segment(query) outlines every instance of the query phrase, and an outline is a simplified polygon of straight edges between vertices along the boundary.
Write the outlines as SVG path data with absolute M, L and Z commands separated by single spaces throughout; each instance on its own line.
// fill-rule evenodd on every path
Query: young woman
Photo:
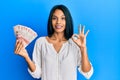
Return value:
M 77 80 L 77 69 L 79 70 L 81 74 L 82 74 L 88 79 L 90 78 L 93 73 L 93 68 L 88 58 L 87 51 L 86 42 L 86 38 L 89 31 L 89 29 L 84 35 L 84 27 L 79 29 L 79 34 L 73 34 L 73 24 L 71 15 L 68 9 L 68 8 L 63 5 L 57 5 L 53 7 L 50 13 L 48 21 L 48 36 L 42 37 L 41 37 L 38 39 L 37 40 L 34 47 L 33 56 L 33 60 L 31 60 L 28 54 L 26 49 L 24 48 L 23 41 L 22 39 L 17 39 L 15 49 L 15 54 L 17 54 L 25 58 L 25 59 L 28 64 L 28 70 L 31 75 L 35 78 L 40 78 L 43 80 Z M 77 36 L 77 39 L 74 38 L 74 36 Z

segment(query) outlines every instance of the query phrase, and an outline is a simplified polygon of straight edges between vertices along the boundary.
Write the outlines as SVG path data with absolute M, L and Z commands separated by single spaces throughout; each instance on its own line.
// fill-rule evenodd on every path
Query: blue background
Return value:
M 119 49 L 120 45 L 120 30 L 119 32 L 120 26 L 120 1 L 118 0 L 1 0 L 0 3 L 0 55 L 0 80 L 35 80 L 29 74 L 27 70 L 27 64 L 23 58 L 19 56 L 14 54 L 15 38 L 13 30 L 13 26 L 17 24 L 20 24 L 28 26 L 37 32 L 39 37 L 42 36 L 46 36 L 47 34 L 47 29 L 46 27 L 49 13 L 52 7 L 57 4 L 62 4 L 66 5 L 69 9 L 73 18 L 74 22 L 74 33 L 78 33 L 78 24 L 82 24 L 86 26 L 86 29 L 90 29 L 90 32 L 87 38 L 87 42 L 88 52 L 89 58 L 93 65 L 94 69 L 94 73 L 90 80 L 120 80 L 119 73 L 120 75 L 120 70 L 119 66 L 120 58 L 119 59 L 120 53 Z M 30 57 L 32 57 L 33 45 L 34 47 L 35 39 L 27 48 L 27 49 L 29 53 Z M 78 80 L 85 80 L 83 76 L 81 76 L 79 72 L 78 75 Z

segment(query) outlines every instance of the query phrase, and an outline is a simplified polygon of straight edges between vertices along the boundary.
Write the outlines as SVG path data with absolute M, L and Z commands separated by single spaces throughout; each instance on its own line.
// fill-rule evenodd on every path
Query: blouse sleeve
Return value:
M 90 71 L 86 72 L 83 72 L 81 68 L 81 53 L 80 49 L 76 48 L 78 49 L 77 60 L 78 69 L 81 74 L 87 79 L 90 79 L 91 75 L 92 77 L 93 71 L 93 67 L 91 63 L 89 64 L 91 64 L 91 68 Z
M 90 79 L 91 75 L 92 77 L 93 71 L 93 66 L 91 64 L 91 68 L 90 71 L 86 72 L 83 72 L 81 68 L 81 64 L 78 68 L 79 72 L 87 79 Z
M 33 54 L 33 61 L 35 64 L 36 68 L 34 72 L 31 72 L 29 68 L 28 69 L 29 74 L 30 73 L 33 78 L 35 78 L 39 79 L 41 76 L 41 48 L 40 50 L 41 45 L 39 40 L 37 40 L 34 47 Z

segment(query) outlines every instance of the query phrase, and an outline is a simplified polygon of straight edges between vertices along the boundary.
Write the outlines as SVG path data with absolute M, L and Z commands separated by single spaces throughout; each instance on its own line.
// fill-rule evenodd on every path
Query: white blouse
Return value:
M 40 37 L 36 42 L 34 47 L 33 54 L 33 62 L 34 62 L 36 66 L 36 70 L 33 72 L 30 71 L 30 69 L 28 69 L 29 73 L 35 78 L 41 78 L 43 80 L 77 80 L 77 69 L 79 70 L 81 74 L 82 74 L 87 78 L 85 79 L 89 79 L 92 76 L 93 72 L 93 67 L 91 67 L 91 70 L 89 72 L 85 73 L 81 70 L 81 53 L 80 48 L 71 40 L 73 39 L 70 39 L 62 45 L 61 49 L 60 49 L 59 53 L 57 53 L 53 45 L 47 41 L 46 37 Z

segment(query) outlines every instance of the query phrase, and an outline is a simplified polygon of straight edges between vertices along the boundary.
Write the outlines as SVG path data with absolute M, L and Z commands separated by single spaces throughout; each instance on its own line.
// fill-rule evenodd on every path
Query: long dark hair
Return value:
M 64 31 L 64 36 L 68 41 L 69 37 L 70 39 L 73 34 L 73 21 L 70 13 L 67 7 L 63 5 L 57 5 L 53 7 L 50 12 L 47 26 L 48 36 L 51 37 L 53 35 L 54 31 L 52 24 L 52 19 L 53 13 L 54 13 L 56 9 L 62 10 L 65 16 L 66 23 L 66 27 Z

